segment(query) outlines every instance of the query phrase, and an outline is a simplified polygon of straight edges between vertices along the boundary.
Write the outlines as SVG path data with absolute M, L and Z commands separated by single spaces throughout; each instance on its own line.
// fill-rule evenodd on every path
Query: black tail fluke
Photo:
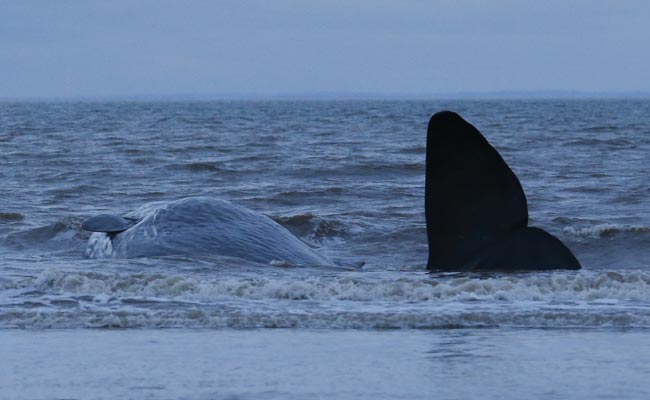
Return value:
M 488 142 L 477 129 L 454 112 L 444 111 L 432 116 L 428 126 L 426 172 L 425 205 L 429 251 L 428 269 L 444 271 L 578 269 L 580 265 L 569 249 L 558 239 L 538 228 L 527 228 L 528 220 L 527 201 L 519 180 L 496 150 Z

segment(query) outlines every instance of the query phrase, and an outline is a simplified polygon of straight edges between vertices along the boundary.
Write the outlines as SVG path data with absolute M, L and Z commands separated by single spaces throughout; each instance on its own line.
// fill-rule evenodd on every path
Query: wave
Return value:
M 174 171 L 202 172 L 228 172 L 233 171 L 226 167 L 223 163 L 219 162 L 190 162 L 188 163 L 184 163 L 172 164 L 164 167 Z
M 75 248 L 90 237 L 90 233 L 80 228 L 84 217 L 70 216 L 45 226 L 30 229 L 23 231 L 11 233 L 0 239 L 0 243 L 18 249 L 39 249 L 62 250 L 69 250 L 72 245 Z
M 650 227 L 638 225 L 628 225 L 604 223 L 595 225 L 583 227 L 576 227 L 570 226 L 563 229 L 565 233 L 581 237 L 600 238 L 611 237 L 618 234 L 625 233 L 638 233 L 645 234 L 650 233 Z
M 158 273 L 125 273 L 69 272 L 53 269 L 48 269 L 33 277 L 18 281 L 0 283 L 0 290 L 28 289 L 39 293 L 72 296 L 146 297 L 193 302 L 221 301 L 225 299 L 262 300 L 283 300 L 298 301 L 302 300 L 359 302 L 378 301 L 404 302 L 513 301 L 590 301 L 605 300 L 650 302 L 650 272 L 638 270 L 615 272 L 599 272 L 583 271 L 571 274 L 566 272 L 496 276 L 473 275 L 432 277 L 415 274 L 409 277 L 391 274 L 383 278 L 371 273 L 364 273 L 351 276 L 261 277 L 257 276 L 204 279 L 176 275 L 168 276 Z
M 291 176 L 304 179 L 322 179 L 323 175 L 340 177 L 351 176 L 356 176 L 371 177 L 380 176 L 384 177 L 391 176 L 413 176 L 422 173 L 425 169 L 425 161 L 409 161 L 405 162 L 397 160 L 393 161 L 381 161 L 374 159 L 367 160 L 356 160 L 353 162 L 339 162 L 333 166 L 324 168 L 320 165 L 318 168 L 304 167 L 297 167 L 292 169 L 289 173 Z
M 21 221 L 25 218 L 24 214 L 11 212 L 0 212 L 0 223 L 4 223 Z
M 426 146 L 422 145 L 414 145 L 416 146 L 403 147 L 398 150 L 399 153 L 406 154 L 417 154 L 422 155 L 426 154 Z
M 601 147 L 599 146 L 620 148 L 627 147 L 636 147 L 635 143 L 629 140 L 624 138 L 608 139 L 584 138 L 580 138 L 566 142 L 565 145 L 570 146 L 588 146 Z
M 345 222 L 339 220 L 320 217 L 308 212 L 309 213 L 300 214 L 289 216 L 272 216 L 273 220 L 282 225 L 295 235 L 316 242 L 321 242 L 323 239 L 348 236 L 351 233 L 358 233 L 362 229 L 359 227 L 355 227 Z
M 308 188 L 276 192 L 264 197 L 265 201 L 267 201 L 282 205 L 302 205 L 308 199 L 334 197 L 338 198 L 339 197 L 346 194 L 347 190 L 341 187 L 306 187 Z
M 545 328 L 612 328 L 650 328 L 650 272 L 642 271 L 564 272 L 499 276 L 482 275 L 433 275 L 422 273 L 357 273 L 314 276 L 274 273 L 268 276 L 250 275 L 215 278 L 149 273 L 112 273 L 89 271 L 65 271 L 51 268 L 31 277 L 0 281 L 0 328 L 206 328 L 229 329 L 274 328 L 347 329 L 432 329 L 506 327 Z
M 0 328 L 60 329 L 71 328 L 109 328 L 130 329 L 137 328 L 246 329 L 273 328 L 332 329 L 447 329 L 508 327 L 513 328 L 540 328 L 544 329 L 579 328 L 650 328 L 650 317 L 647 311 L 629 310 L 612 312 L 576 310 L 556 310 L 515 312 L 504 310 L 498 312 L 472 311 L 453 313 L 443 311 L 427 313 L 389 312 L 310 312 L 285 312 L 267 313 L 256 311 L 220 309 L 170 310 L 118 310 L 46 311 L 38 309 L 9 311 L 0 310 Z

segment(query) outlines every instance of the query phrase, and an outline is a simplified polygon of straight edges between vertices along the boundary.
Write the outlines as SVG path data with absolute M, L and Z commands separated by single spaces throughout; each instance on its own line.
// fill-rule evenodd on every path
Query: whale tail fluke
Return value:
M 425 196 L 425 207 L 429 248 L 428 268 L 441 271 L 505 270 L 578 269 L 580 265 L 569 249 L 557 238 L 538 228 L 528 228 L 528 213 L 526 197 L 519 180 L 500 155 L 488 142 L 477 129 L 457 114 L 449 111 L 443 111 L 432 116 L 428 125 Z
M 475 265 L 474 270 L 502 270 L 506 271 L 519 270 L 533 271 L 537 270 L 564 269 L 576 270 L 581 268 L 579 262 L 569 249 L 557 238 L 542 229 L 534 227 L 527 227 L 516 231 L 509 237 L 496 243 L 493 247 L 485 251 Z

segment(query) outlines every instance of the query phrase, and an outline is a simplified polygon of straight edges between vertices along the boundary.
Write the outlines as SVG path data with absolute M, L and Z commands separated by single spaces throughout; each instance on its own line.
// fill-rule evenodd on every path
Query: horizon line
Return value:
M 639 99 L 650 98 L 650 91 L 588 91 L 566 90 L 505 90 L 503 91 L 474 91 L 429 93 L 415 92 L 313 91 L 302 91 L 279 93 L 241 92 L 205 93 L 171 93 L 153 94 L 117 95 L 102 94 L 94 95 L 64 96 L 0 96 L 0 101 L 5 102 L 72 101 L 217 101 L 221 100 L 228 101 L 268 101 L 337 100 L 491 100 L 510 99 L 514 100 L 539 99 Z

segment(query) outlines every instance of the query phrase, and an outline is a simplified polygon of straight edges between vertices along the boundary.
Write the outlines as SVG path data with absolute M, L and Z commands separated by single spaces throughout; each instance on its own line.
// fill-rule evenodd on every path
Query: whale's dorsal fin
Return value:
M 93 232 L 103 232 L 113 234 L 121 232 L 126 230 L 137 223 L 137 220 L 109 214 L 100 214 L 84 221 L 82 225 L 82 229 Z
M 500 155 L 488 142 L 478 130 L 456 113 L 445 111 L 432 116 L 428 126 L 426 168 L 425 208 L 429 246 L 428 268 L 442 271 L 485 270 L 521 270 L 562 268 L 579 269 L 579 264 L 568 248 L 558 239 L 537 228 L 528 228 L 528 211 L 526 197 L 519 180 Z

